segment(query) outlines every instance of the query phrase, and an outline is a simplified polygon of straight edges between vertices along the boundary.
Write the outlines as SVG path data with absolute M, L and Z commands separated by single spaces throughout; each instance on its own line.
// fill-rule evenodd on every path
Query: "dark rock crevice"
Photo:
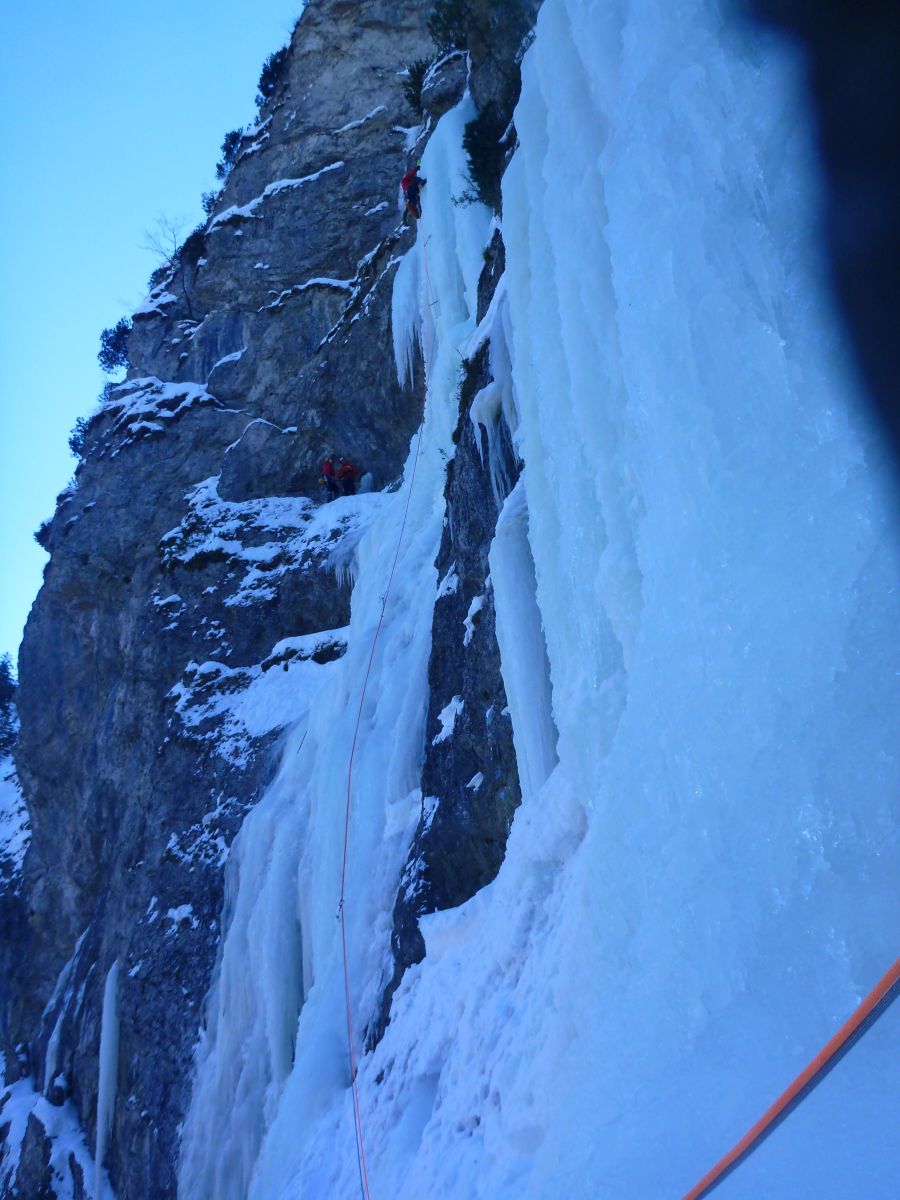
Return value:
M 491 381 L 490 346 L 487 341 L 465 366 L 461 383 L 459 416 L 454 435 L 456 452 L 448 467 L 445 491 L 446 519 L 436 564 L 439 584 L 432 625 L 432 649 L 429 664 L 429 710 L 422 777 L 422 811 L 405 866 L 393 912 L 392 949 L 393 967 L 368 1036 L 370 1047 L 379 1041 L 390 1018 L 391 999 L 406 969 L 424 957 L 425 945 L 417 922 L 422 915 L 462 904 L 495 877 L 503 861 L 512 819 L 521 794 L 495 630 L 495 614 L 488 555 L 505 490 L 497 491 L 497 475 L 504 479 L 506 491 L 514 485 L 520 469 L 505 418 L 496 419 L 494 456 L 500 461 L 492 464 L 486 429 L 471 419 L 472 402 Z M 479 319 L 484 316 L 503 271 L 503 244 L 497 233 L 486 256 L 479 287 Z

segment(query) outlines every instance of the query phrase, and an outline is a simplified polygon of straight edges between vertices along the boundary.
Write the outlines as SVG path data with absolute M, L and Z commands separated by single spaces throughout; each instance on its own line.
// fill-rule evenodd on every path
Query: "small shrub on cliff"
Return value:
M 242 138 L 242 129 L 238 129 L 227 132 L 221 147 L 221 159 L 216 165 L 216 177 L 224 182 L 230 174 L 237 156 Z
M 111 375 L 121 368 L 128 368 L 129 364 L 128 353 L 128 340 L 131 329 L 131 321 L 123 316 L 114 327 L 103 330 L 100 337 L 101 347 L 97 357 L 104 372 Z
M 261 108 L 265 103 L 275 92 L 285 73 L 288 54 L 288 46 L 286 45 L 268 56 L 264 62 L 258 84 L 257 106 Z
M 17 687 L 10 655 L 6 652 L 0 658 L 0 759 L 9 755 L 15 742 L 16 730 L 14 707 L 15 695 Z
M 422 97 L 422 90 L 424 79 L 434 59 L 417 59 L 407 65 L 406 70 L 406 78 L 402 85 L 405 98 L 415 113 L 419 116 L 423 116 Z
M 201 204 L 204 212 L 207 217 L 211 216 L 214 209 L 220 193 L 220 189 L 213 189 L 201 194 Z
M 479 200 L 498 212 L 501 202 L 501 179 L 505 166 L 509 147 L 504 135 L 509 125 L 509 119 L 504 108 L 491 102 L 470 122 L 465 126 L 463 141 L 468 161 L 469 176 L 472 186 L 471 193 L 464 194 L 463 201 Z
M 75 425 L 69 435 L 68 442 L 70 450 L 74 457 L 81 458 L 84 452 L 85 438 L 86 432 L 90 422 L 88 418 L 84 417 L 77 417 Z
M 122 385 L 113 379 L 104 383 L 97 400 L 97 407 L 91 415 L 78 417 L 68 439 L 68 445 L 73 456 L 80 459 L 84 457 L 86 444 L 87 434 L 95 416 L 99 415 L 99 410 L 112 400 L 113 392 Z

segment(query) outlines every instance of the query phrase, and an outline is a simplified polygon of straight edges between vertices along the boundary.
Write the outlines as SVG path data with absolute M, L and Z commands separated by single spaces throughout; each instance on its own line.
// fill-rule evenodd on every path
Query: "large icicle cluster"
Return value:
M 545 0 L 515 119 L 520 145 L 503 183 L 507 273 L 490 321 L 512 370 L 501 383 L 525 471 L 504 505 L 491 554 L 498 636 L 524 792 L 499 877 L 464 906 L 422 919 L 427 956 L 403 977 L 385 1036 L 371 1055 L 361 1049 L 387 967 L 391 907 L 418 809 L 434 572 L 461 357 L 474 342 L 475 288 L 491 223 L 484 209 L 451 204 L 463 187 L 461 136 L 470 100 L 442 118 L 423 160 L 429 188 L 417 248 L 397 273 L 394 313 L 398 371 L 409 370 L 413 337 L 422 343 L 429 380 L 421 451 L 413 445 L 403 483 L 360 544 L 347 655 L 321 668 L 321 684 L 289 739 L 278 778 L 242 830 L 232 859 L 227 930 L 183 1142 L 180 1193 L 187 1200 L 352 1195 L 358 1186 L 337 918 L 348 760 L 357 707 L 410 487 L 409 518 L 363 710 L 352 786 L 347 908 L 360 1092 L 371 1195 L 399 1200 L 642 1197 L 682 1194 L 752 1122 L 833 1031 L 897 953 L 897 789 L 890 717 L 897 712 L 896 544 L 888 524 L 889 493 L 821 277 L 815 240 L 814 168 L 792 61 L 695 0 L 614 4 Z M 721 1191 L 735 1197 L 855 1194 L 888 1200 L 894 1184 L 884 1137 L 900 1115 L 894 1080 L 899 1014 L 890 1014 Z

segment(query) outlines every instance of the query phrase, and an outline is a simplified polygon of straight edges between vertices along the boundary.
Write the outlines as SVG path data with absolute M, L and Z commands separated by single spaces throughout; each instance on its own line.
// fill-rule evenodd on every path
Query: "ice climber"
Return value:
M 335 473 L 334 454 L 330 452 L 322 463 L 322 478 L 331 499 L 335 498 L 339 495 L 339 491 Z
M 420 163 L 416 162 L 413 166 L 403 177 L 401 181 L 401 186 L 406 203 L 405 215 L 409 215 L 414 220 L 419 220 L 422 214 L 420 190 L 428 181 L 418 175 Z
M 343 494 L 347 496 L 356 494 L 356 481 L 359 471 L 351 461 L 342 457 L 339 462 L 337 474 L 337 479 L 343 491 Z

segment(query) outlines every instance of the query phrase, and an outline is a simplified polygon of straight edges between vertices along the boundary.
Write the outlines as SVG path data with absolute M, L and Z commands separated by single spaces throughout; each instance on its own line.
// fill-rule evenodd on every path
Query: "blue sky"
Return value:
M 0 148 L 0 520 L 0 651 L 15 653 L 48 556 L 33 541 L 33 531 L 53 512 L 55 498 L 75 470 L 66 439 L 77 418 L 92 411 L 105 378 L 96 361 L 100 331 L 137 306 L 156 261 L 141 242 L 160 214 L 185 219 L 187 232 L 201 219 L 200 195 L 215 185 L 214 169 L 224 132 L 253 121 L 256 85 L 264 57 L 286 41 L 302 6 L 301 0 L 217 0 L 156 0 L 150 5 L 108 0 L 33 0 L 6 7 L 0 51 L 0 110 L 3 133 Z

